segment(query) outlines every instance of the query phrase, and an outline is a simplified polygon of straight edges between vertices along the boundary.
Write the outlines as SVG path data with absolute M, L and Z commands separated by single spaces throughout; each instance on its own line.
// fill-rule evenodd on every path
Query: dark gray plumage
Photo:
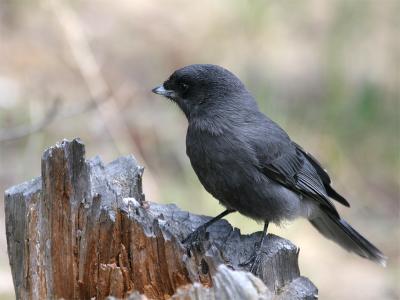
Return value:
M 202 230 L 218 219 L 233 211 L 237 211 L 251 218 L 265 222 L 265 233 L 269 222 L 279 223 L 284 220 L 291 220 L 297 217 L 306 217 L 316 229 L 326 237 L 334 241 L 347 250 L 384 265 L 386 260 L 383 254 L 341 218 L 330 198 L 334 199 L 344 205 L 349 206 L 348 202 L 331 187 L 329 176 L 316 159 L 291 140 L 283 129 L 259 111 L 256 101 L 238 78 L 226 69 L 215 65 L 198 65 L 187 66 L 174 72 L 163 84 L 153 90 L 152 92 L 165 96 L 177 103 L 185 114 L 189 123 L 186 140 L 186 150 L 192 165 L 201 183 L 227 210 L 203 226 Z

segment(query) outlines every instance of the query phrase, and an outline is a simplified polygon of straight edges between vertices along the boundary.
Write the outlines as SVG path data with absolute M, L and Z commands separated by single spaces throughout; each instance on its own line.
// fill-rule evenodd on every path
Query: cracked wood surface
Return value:
M 9 256 L 17 299 L 52 299 L 56 298 L 73 299 L 104 299 L 108 297 L 139 299 L 315 299 L 318 290 L 307 278 L 300 276 L 298 265 L 298 248 L 288 241 L 270 234 L 263 246 L 263 255 L 254 275 L 238 266 L 248 260 L 262 232 L 257 232 L 250 235 L 242 235 L 225 220 L 218 221 L 208 229 L 208 239 L 189 252 L 180 241 L 201 224 L 211 218 L 195 215 L 181 210 L 173 204 L 163 205 L 145 201 L 141 183 L 143 171 L 132 156 L 121 157 L 105 166 L 98 156 L 86 161 L 84 144 L 78 140 L 69 141 L 65 140 L 44 151 L 42 159 L 42 173 L 40 177 L 8 189 L 5 193 L 6 230 Z

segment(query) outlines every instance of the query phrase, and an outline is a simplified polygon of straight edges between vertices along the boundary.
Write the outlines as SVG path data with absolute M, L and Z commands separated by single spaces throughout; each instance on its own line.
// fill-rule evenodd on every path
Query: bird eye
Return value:
M 185 83 L 180 83 L 180 87 L 182 91 L 186 91 L 189 87 L 189 85 Z

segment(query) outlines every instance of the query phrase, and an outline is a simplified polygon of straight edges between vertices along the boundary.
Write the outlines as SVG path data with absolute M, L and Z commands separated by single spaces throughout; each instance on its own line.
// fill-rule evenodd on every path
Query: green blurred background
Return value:
M 212 63 L 222 65 L 237 74 L 258 99 L 261 109 L 288 131 L 292 138 L 317 157 L 331 173 L 336 188 L 351 201 L 352 209 L 337 206 L 341 214 L 384 252 L 390 258 L 386 269 L 348 253 L 323 238 L 305 221 L 299 220 L 281 227 L 272 226 L 270 231 L 292 240 L 300 249 L 300 269 L 319 287 L 320 299 L 399 299 L 400 267 L 400 208 L 400 133 L 399 76 L 400 64 L 399 29 L 400 2 L 393 0 L 272 1 L 216 0 L 193 1 L 173 0 L 76 0 L 72 1 L 40 0 L 0 0 L 0 190 L 40 175 L 40 158 L 43 150 L 63 138 L 81 137 L 86 144 L 88 157 L 99 154 L 107 163 L 120 155 L 133 153 L 145 168 L 144 189 L 148 200 L 166 203 L 173 202 L 194 213 L 214 215 L 222 211 L 216 200 L 206 193 L 197 179 L 185 154 L 186 120 L 177 107 L 150 92 L 151 88 L 160 83 L 175 69 L 191 63 Z M 12 299 L 14 295 L 7 254 L 4 226 L 0 226 L 0 299 Z M 263 226 L 236 214 L 227 218 L 245 233 L 261 230 Z M 4 221 L 4 213 L 2 208 L 0 216 Z

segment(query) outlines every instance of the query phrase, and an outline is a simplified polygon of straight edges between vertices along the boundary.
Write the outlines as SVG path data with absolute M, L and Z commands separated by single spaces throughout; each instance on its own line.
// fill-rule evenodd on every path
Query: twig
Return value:
M 49 0 L 47 2 L 57 18 L 61 27 L 64 32 L 66 41 L 67 41 L 80 72 L 99 113 L 105 127 L 119 153 L 134 152 L 138 161 L 145 162 L 136 144 L 132 139 L 129 128 L 119 109 L 118 104 L 101 72 L 100 67 L 91 49 L 82 25 L 76 13 L 66 5 L 66 2 L 57 0 Z M 149 170 L 146 172 L 147 181 L 153 191 L 156 195 L 157 188 L 154 179 Z
M 43 119 L 33 124 L 29 125 L 22 125 L 0 131 L 0 142 L 10 141 L 22 138 L 37 132 L 41 130 L 51 123 L 56 117 L 59 111 L 61 100 L 57 97 L 53 102 L 50 108 L 47 112 Z

